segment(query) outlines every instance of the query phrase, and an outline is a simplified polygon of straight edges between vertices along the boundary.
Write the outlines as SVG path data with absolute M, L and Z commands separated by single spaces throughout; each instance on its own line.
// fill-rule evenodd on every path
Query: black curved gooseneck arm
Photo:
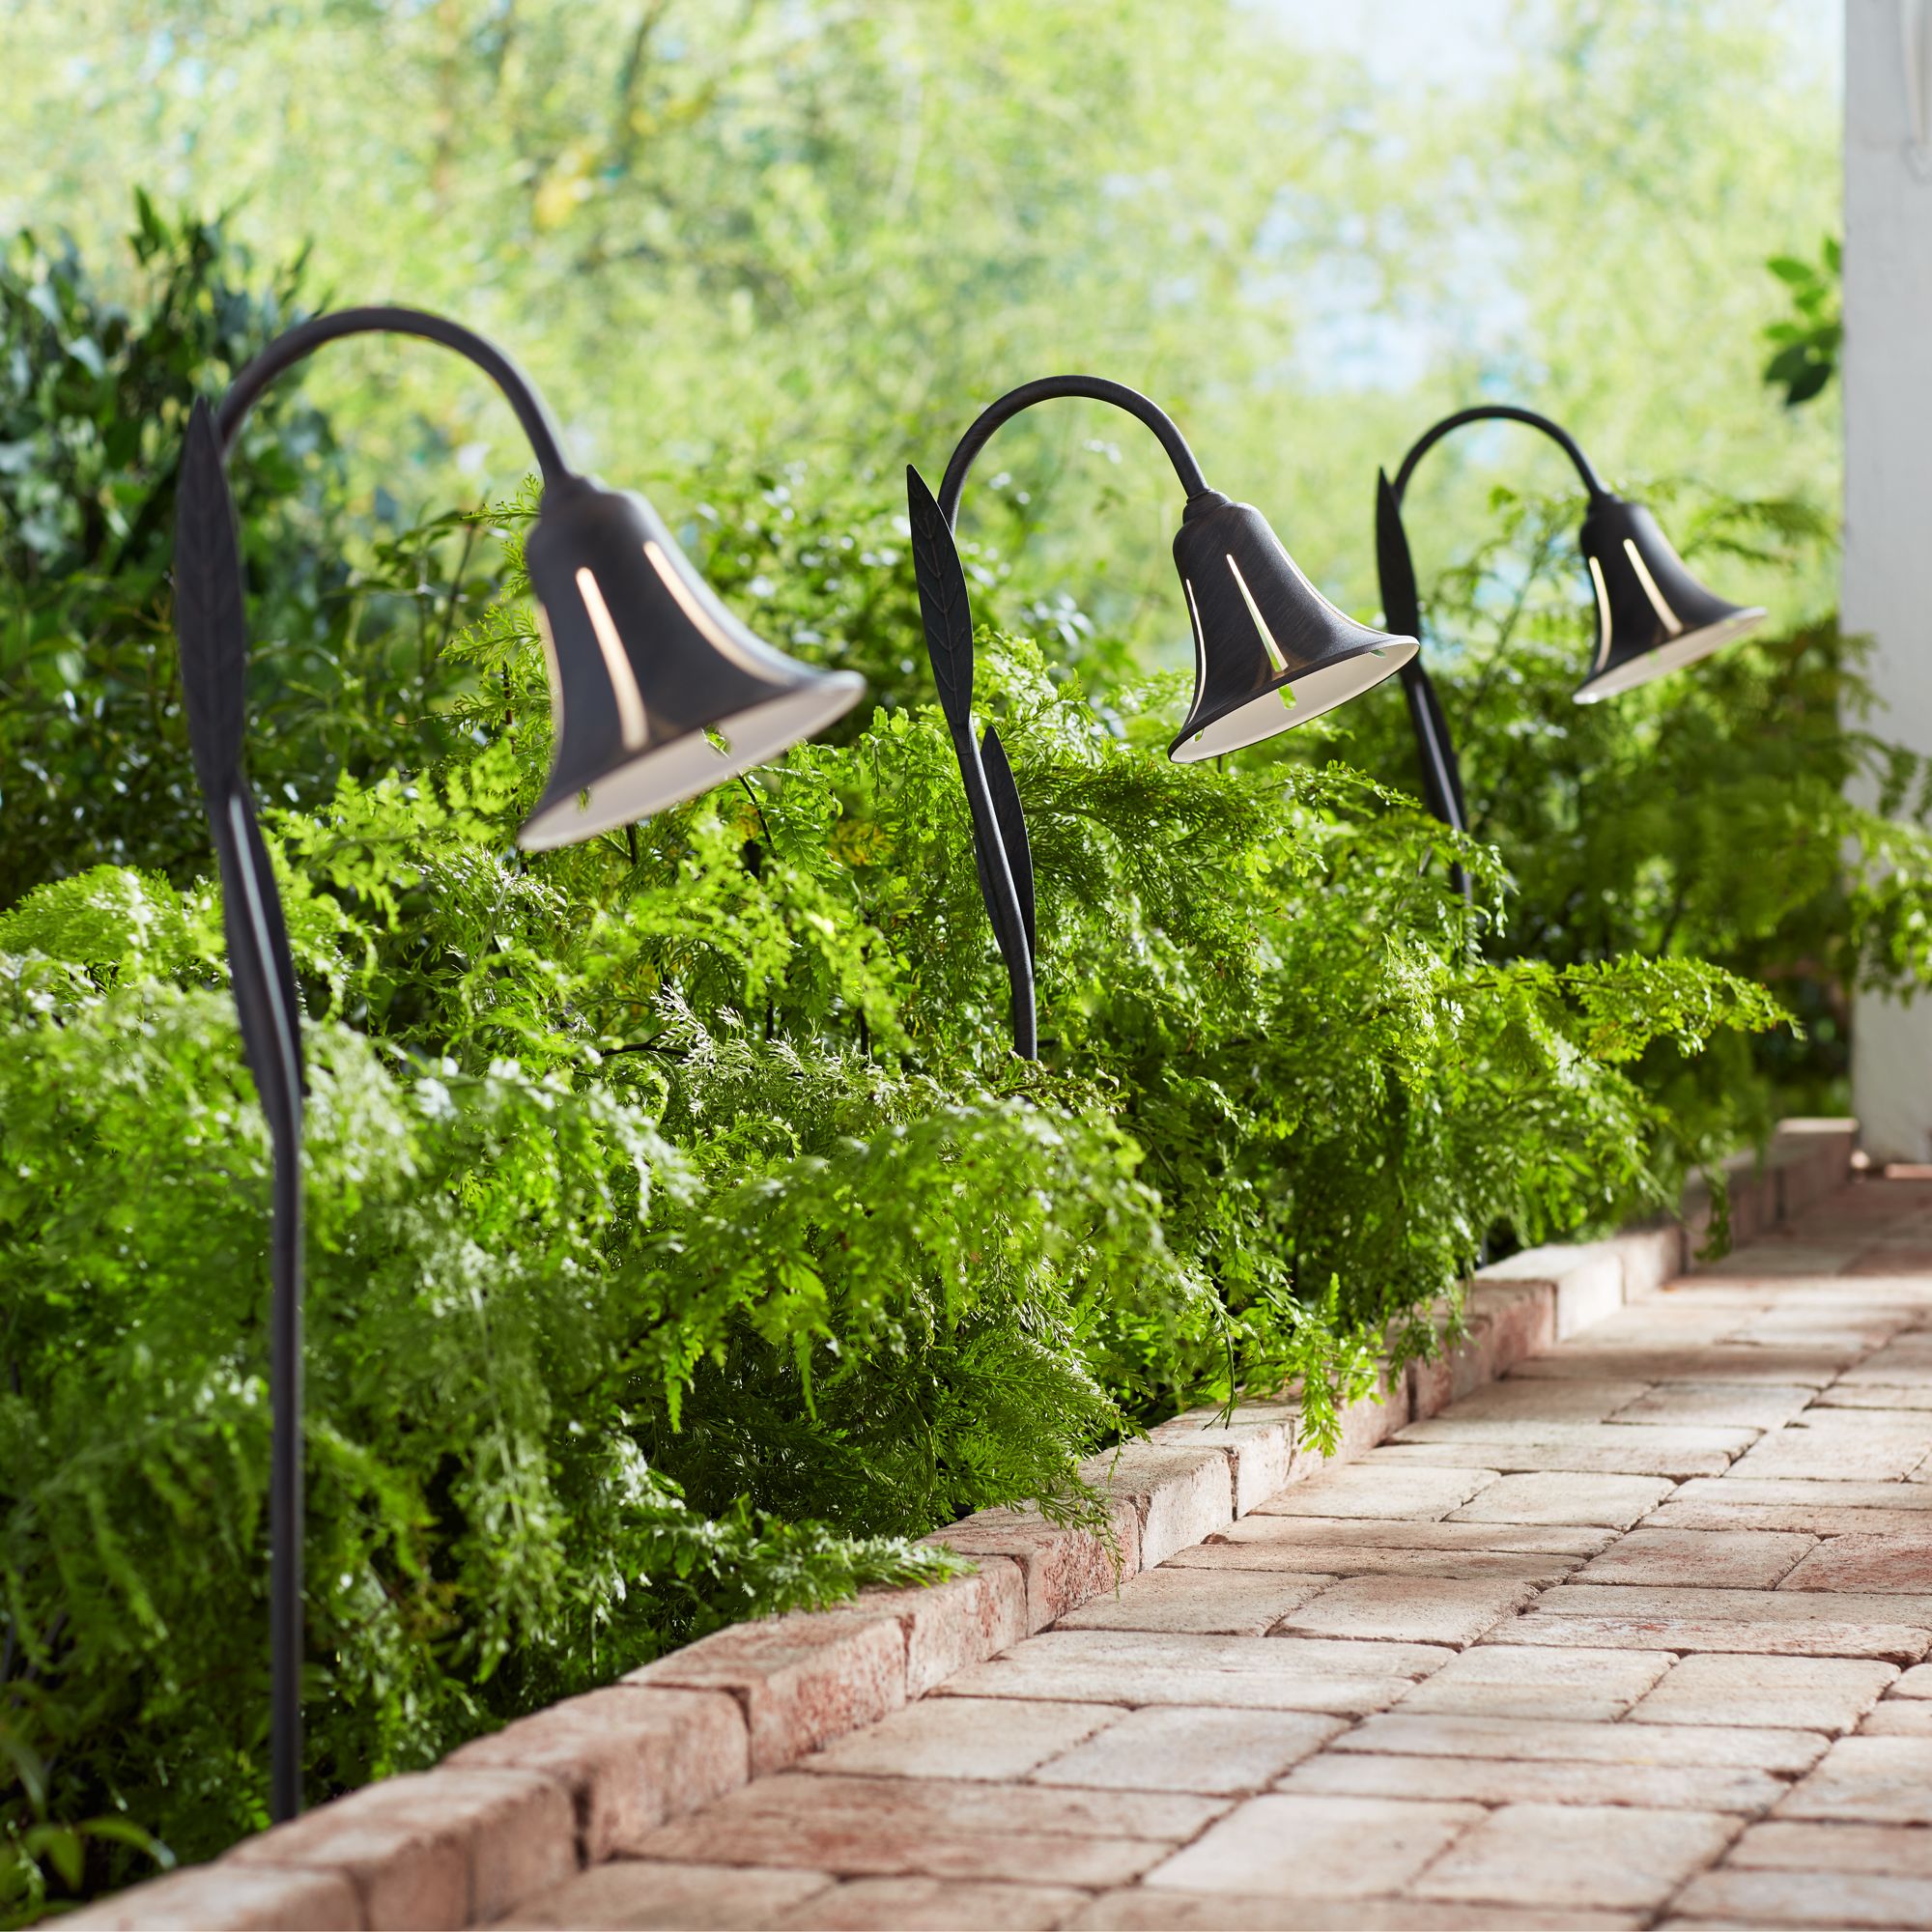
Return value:
M 465 356 L 491 378 L 513 409 L 533 451 L 546 486 L 570 474 L 554 419 L 533 385 L 512 359 L 484 337 L 441 316 L 403 306 L 375 305 L 332 311 L 297 326 L 273 340 L 236 376 L 220 405 L 216 423 L 225 459 L 250 409 L 276 378 L 330 341 L 364 333 L 403 334 L 433 341 Z
M 1013 417 L 1041 401 L 1062 398 L 1082 398 L 1105 402 L 1132 414 L 1149 427 L 1164 448 L 1188 497 L 1197 497 L 1208 487 L 1198 463 L 1178 426 L 1152 401 L 1131 387 L 1105 379 L 1075 375 L 1038 379 L 1009 391 L 986 408 L 962 436 L 947 467 L 937 500 L 950 527 L 954 526 L 965 480 L 975 460 L 999 428 Z
M 364 307 L 318 316 L 277 338 L 238 374 L 217 412 L 198 399 L 189 417 L 177 497 L 175 616 L 191 752 L 213 832 L 222 888 L 231 983 L 245 1052 L 270 1132 L 273 1158 L 270 1335 L 272 1427 L 269 1508 L 270 1543 L 271 1813 L 277 1821 L 297 1815 L 301 1804 L 302 1539 L 303 1535 L 301 1140 L 304 1077 L 296 980 L 281 902 L 245 771 L 245 685 L 248 652 L 239 536 L 225 461 L 248 411 L 272 380 L 327 341 L 355 333 L 391 332 L 427 338 L 462 353 L 490 375 L 509 400 L 531 441 L 547 486 L 569 476 L 554 424 L 532 385 L 499 350 L 453 322 L 407 307 Z
M 1070 375 L 1040 379 L 1018 386 L 989 405 L 967 430 L 952 455 L 935 499 L 915 468 L 908 466 L 907 482 L 915 568 L 926 641 L 972 817 L 978 878 L 1009 978 L 1013 1049 L 1022 1059 L 1037 1059 L 1036 919 L 1034 877 L 1026 824 L 1009 760 L 992 724 L 976 740 L 972 720 L 975 658 L 970 600 L 953 535 L 963 484 L 975 459 L 1003 423 L 1038 402 L 1065 397 L 1098 400 L 1122 409 L 1147 424 L 1164 447 L 1190 500 L 1208 489 L 1201 469 L 1179 430 L 1149 398 L 1125 385 L 1099 378 Z
M 1377 526 L 1378 571 L 1385 622 L 1392 631 L 1422 637 L 1418 588 L 1401 513 L 1402 502 L 1419 462 L 1436 443 L 1461 427 L 1480 420 L 1517 421 L 1543 432 L 1564 450 L 1580 475 L 1593 504 L 1610 493 L 1577 440 L 1557 423 L 1537 412 L 1508 405 L 1481 405 L 1450 414 L 1427 430 L 1407 451 L 1392 484 L 1385 473 L 1378 473 Z M 1457 753 L 1437 696 L 1418 652 L 1400 671 L 1422 768 L 1425 801 L 1433 814 L 1458 832 L 1467 832 L 1467 814 Z M 1457 889 L 1467 895 L 1471 884 L 1460 865 L 1451 869 Z
M 1414 442 L 1403 461 L 1393 487 L 1399 506 L 1420 459 L 1440 440 L 1460 428 L 1476 421 L 1502 420 L 1521 423 L 1540 431 L 1559 445 L 1574 464 L 1593 501 L 1611 494 L 1577 440 L 1560 425 L 1539 412 L 1509 405 L 1480 405 L 1453 413 L 1437 422 Z

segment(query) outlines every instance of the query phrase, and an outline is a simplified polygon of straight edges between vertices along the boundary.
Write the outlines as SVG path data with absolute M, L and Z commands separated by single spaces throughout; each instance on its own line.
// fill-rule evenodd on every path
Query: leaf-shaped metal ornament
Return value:
M 1384 628 L 1397 636 L 1421 637 L 1419 598 L 1414 570 L 1398 501 L 1386 473 L 1378 471 L 1377 508 L 1377 552 Z
M 928 652 L 959 766 L 973 828 L 976 867 L 988 915 L 1009 978 L 1014 1048 L 1023 1059 L 1037 1057 L 1037 1027 L 1031 930 L 1031 872 L 1016 792 L 1010 802 L 1028 884 L 1024 907 L 980 747 L 973 735 L 971 709 L 974 681 L 972 615 L 965 579 L 950 526 L 917 469 L 908 466 L 907 488 L 915 573 Z M 1009 791 L 1012 779 L 1002 753 L 998 753 Z
M 970 736 L 975 664 L 970 598 L 953 536 L 932 495 L 915 468 L 907 466 L 907 490 L 916 581 L 929 657 L 932 663 L 942 709 L 955 738 Z
M 1418 654 L 1402 667 L 1400 673 L 1421 761 L 1424 798 L 1433 815 L 1456 830 L 1466 830 L 1467 818 L 1458 759 L 1434 684 Z M 1399 503 L 1386 473 L 1378 471 L 1377 504 L 1377 556 L 1385 626 L 1393 632 L 1420 638 L 1421 626 L 1418 586 Z M 1461 865 L 1451 865 L 1452 886 L 1466 897 L 1473 892 L 1470 880 Z
M 174 566 L 175 616 L 188 731 L 197 776 L 212 817 L 240 778 L 245 725 L 245 687 L 248 652 L 241 562 L 233 503 L 214 418 L 205 400 L 196 400 L 189 418 L 177 493 Z
M 242 784 L 229 794 L 223 835 L 218 838 L 231 978 L 249 1065 L 272 1130 L 279 1141 L 292 1122 L 298 1132 L 305 1079 L 299 1029 L 299 1006 L 283 910 L 270 861 L 247 788 Z
M 1026 822 L 1010 763 L 995 727 L 989 724 L 981 737 L 981 757 L 994 811 L 1017 896 L 1030 957 L 1037 958 L 1034 876 Z
M 298 1128 L 302 1069 L 296 983 L 282 909 L 243 770 L 248 650 L 241 559 L 232 499 L 213 414 L 199 399 L 191 412 L 180 470 L 175 549 L 175 617 L 191 750 L 213 833 L 222 880 L 231 979 L 246 1057 L 279 1150 L 291 1149 Z

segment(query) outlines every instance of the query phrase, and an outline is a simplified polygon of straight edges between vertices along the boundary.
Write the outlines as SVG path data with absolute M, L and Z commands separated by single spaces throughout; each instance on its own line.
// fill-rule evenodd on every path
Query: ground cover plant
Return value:
M 1688 1164 L 1734 1145 L 1732 1116 L 1677 1105 L 1676 1077 L 1718 1040 L 1776 1033 L 1776 995 L 1674 945 L 1514 953 L 1510 878 L 1481 840 L 1457 848 L 1402 794 L 1329 758 L 1347 725 L 1318 724 L 1293 754 L 1181 770 L 1161 755 L 1185 696 L 1064 606 L 1031 611 L 990 551 L 971 559 L 1008 630 L 985 637 L 981 687 L 1027 798 L 1039 891 L 1043 1058 L 1015 1063 L 949 738 L 924 692 L 902 533 L 880 497 L 799 472 L 695 480 L 691 542 L 739 608 L 788 648 L 867 668 L 881 701 L 838 737 L 625 834 L 529 858 L 511 842 L 548 764 L 550 714 L 518 554 L 529 498 L 408 536 L 358 522 L 325 466 L 304 513 L 353 559 L 339 588 L 285 621 L 262 573 L 254 752 L 298 957 L 311 1065 L 309 1785 L 316 1795 L 427 1762 L 457 1741 L 733 1618 L 941 1571 L 918 1536 L 975 1506 L 1025 1500 L 1073 1518 L 1092 1508 L 1079 1462 L 1182 1402 L 1298 1385 L 1313 1440 L 1386 1361 L 1428 1346 L 1484 1241 L 1574 1235 L 1667 1200 Z M 84 608 L 50 570 L 28 584 L 6 673 L 42 692 L 35 743 L 75 808 L 31 838 L 0 919 L 0 1736 L 8 1760 L 3 1909 L 14 1918 L 223 1844 L 264 1821 L 267 1147 L 229 1014 L 215 901 L 179 759 L 148 810 L 126 810 L 112 777 L 141 738 L 53 726 L 117 715 L 116 688 L 166 696 L 173 662 L 159 565 L 100 546 Z M 129 449 L 103 521 L 131 539 L 169 459 L 162 437 Z M 59 505 L 104 500 L 51 461 L 16 486 Z M 240 345 L 185 355 L 173 395 L 220 383 Z M 255 555 L 285 514 L 268 488 L 243 505 Z M 298 676 L 317 640 L 356 675 Z M 144 597 L 148 618 L 107 637 L 94 621 Z M 63 650 L 102 689 L 62 700 Z M 117 403 L 39 415 L 115 427 Z M 1451 856 L 1476 878 L 1473 903 L 1447 889 Z M 44 251 L 21 274 L 29 292 L 57 275 Z

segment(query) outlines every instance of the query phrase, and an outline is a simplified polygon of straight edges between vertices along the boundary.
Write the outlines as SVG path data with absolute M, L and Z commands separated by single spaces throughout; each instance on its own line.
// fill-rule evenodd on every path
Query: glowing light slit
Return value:
M 618 714 L 623 749 L 633 752 L 642 749 L 648 741 L 648 723 L 642 697 L 630 661 L 595 576 L 586 566 L 576 571 L 576 581 L 609 674 Z
M 1258 631 L 1275 671 L 1280 674 L 1288 669 L 1287 662 L 1264 618 L 1232 554 L 1228 554 L 1226 560 Z
M 1594 587 L 1599 616 L 1600 641 L 1598 655 L 1592 672 L 1601 671 L 1607 662 L 1612 642 L 1612 617 L 1605 580 L 1600 563 L 1596 556 L 1592 555 L 1587 560 Z
M 539 602 L 534 609 L 547 664 L 547 678 L 554 736 L 560 738 L 563 730 L 564 710 L 559 660 L 551 624 L 545 608 Z
M 1205 685 L 1207 670 L 1204 634 L 1191 580 L 1182 578 L 1190 612 L 1196 664 L 1197 696 Z
M 1684 625 L 1662 594 L 1633 540 L 1627 537 L 1624 541 L 1624 548 L 1635 573 L 1652 606 L 1671 636 L 1676 637 L 1684 631 Z
M 696 598 L 690 587 L 676 571 L 659 544 L 648 539 L 643 546 L 646 557 L 686 616 L 709 642 L 739 668 L 762 679 L 770 674 L 744 651 Z

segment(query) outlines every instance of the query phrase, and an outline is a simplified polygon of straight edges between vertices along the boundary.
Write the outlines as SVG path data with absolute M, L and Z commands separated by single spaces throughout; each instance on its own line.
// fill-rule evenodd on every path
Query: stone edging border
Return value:
M 1294 1404 L 1244 1406 L 1225 1425 L 1208 1409 L 1179 1415 L 1085 1470 L 1106 1495 L 1113 1541 L 1018 1510 L 982 1511 L 927 1538 L 978 1559 L 977 1574 L 923 1589 L 865 1591 L 853 1605 L 731 1627 L 655 1662 L 607 1688 L 566 1700 L 459 1748 L 433 1771 L 387 1778 L 243 1842 L 216 1861 L 146 1883 L 69 1917 L 65 1924 L 103 1932 L 180 1927 L 304 1932 L 309 1928 L 459 1928 L 488 1924 L 587 1866 L 627 1851 L 656 1828 L 887 1715 L 1180 1549 L 1203 1541 L 1284 1487 L 1362 1453 L 1683 1272 L 1709 1223 L 1709 1200 L 1693 1186 L 1682 1216 L 1596 1243 L 1532 1249 L 1480 1271 L 1465 1299 L 1466 1340 L 1345 1410 L 1337 1452 L 1325 1458 L 1297 1447 Z M 1767 1155 L 1729 1162 L 1733 1237 L 1741 1242 L 1782 1224 L 1848 1178 L 1857 1124 L 1851 1121 L 1782 1122 Z

